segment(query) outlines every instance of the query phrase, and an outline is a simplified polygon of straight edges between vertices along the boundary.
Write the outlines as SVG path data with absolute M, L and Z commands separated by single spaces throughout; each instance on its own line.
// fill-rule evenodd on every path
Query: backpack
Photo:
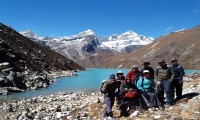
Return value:
M 139 79 L 141 76 L 140 74 L 137 74 L 134 79 L 133 82 L 134 80 L 133 84 L 136 85 L 137 85 L 137 83 Z
M 131 99 L 137 97 L 138 95 L 137 91 L 133 91 L 131 92 L 126 92 L 123 97 L 123 98 L 127 99 Z
M 103 81 L 100 88 L 100 92 L 103 93 L 105 92 L 102 91 L 102 87 L 103 87 L 105 83 L 107 83 L 106 79 L 105 81 Z

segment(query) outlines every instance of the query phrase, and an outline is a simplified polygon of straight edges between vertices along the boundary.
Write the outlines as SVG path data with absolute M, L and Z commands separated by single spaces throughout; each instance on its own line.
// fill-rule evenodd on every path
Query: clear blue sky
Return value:
M 92 29 L 98 36 L 107 36 L 113 34 L 120 34 L 126 31 L 131 30 L 141 35 L 156 37 L 163 35 L 170 32 L 185 28 L 188 29 L 200 25 L 200 0 L 0 0 L 0 22 L 5 24 L 11 26 L 18 31 L 26 30 L 29 29 L 41 36 L 47 36 L 58 37 L 76 34 L 80 32 L 88 29 Z

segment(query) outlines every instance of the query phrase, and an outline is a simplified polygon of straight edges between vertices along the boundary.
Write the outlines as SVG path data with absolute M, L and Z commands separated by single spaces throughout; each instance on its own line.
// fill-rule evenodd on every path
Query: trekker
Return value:
M 104 111 L 103 116 L 104 118 L 109 117 L 113 117 L 112 107 L 113 107 L 115 99 L 116 82 L 116 79 L 114 74 L 111 74 L 109 80 L 103 84 L 102 88 L 101 92 L 102 91 L 103 94 L 104 92 L 104 99 L 106 106 L 105 110 Z
M 116 74 L 116 79 L 117 83 L 116 81 L 117 89 L 116 94 L 117 106 L 118 110 L 119 109 L 121 105 L 121 98 L 119 94 L 120 94 L 120 85 L 125 82 L 125 80 L 124 73 L 122 71 L 118 71 Z
M 150 68 L 150 62 L 145 62 L 143 63 L 144 67 L 141 69 L 141 73 L 143 76 L 143 71 L 146 70 L 148 70 L 150 75 L 149 75 L 148 79 L 152 82 L 153 87 L 157 86 L 156 85 L 154 79 L 154 70 L 151 66 Z
M 136 77 L 137 79 L 139 75 L 140 77 L 141 73 L 138 69 L 138 66 L 134 66 L 136 65 L 132 66 L 132 69 L 127 73 L 126 78 L 130 78 L 131 81 L 134 85 L 136 81 L 135 82 Z
M 141 70 L 142 75 L 144 70 L 148 70 L 150 75 L 149 76 L 148 80 L 149 79 L 153 79 L 154 81 L 154 70 L 151 66 L 150 68 L 150 62 L 144 62 L 143 64 L 144 66 Z
M 120 83 L 126 82 L 125 81 L 125 77 L 123 72 L 122 71 L 118 71 L 116 74 L 116 78 L 117 76 L 116 80 L 119 81 L 120 81 Z
M 162 110 L 165 108 L 163 108 L 161 103 L 155 93 L 155 87 L 152 82 L 149 78 L 150 78 L 150 71 L 148 70 L 144 70 L 143 73 L 143 77 L 140 77 L 137 83 L 137 88 L 142 91 L 142 95 L 144 95 L 144 97 L 148 99 L 150 103 L 150 106 L 148 106 L 152 109 L 151 110 L 155 111 L 157 106 L 158 108 L 158 109 Z
M 182 82 L 184 74 L 185 73 L 183 67 L 179 65 L 177 59 L 173 58 L 171 61 L 172 65 L 172 68 L 174 72 L 174 78 L 172 82 L 171 83 L 172 96 L 174 99 L 174 89 L 176 89 L 176 100 L 178 100 L 182 98 L 182 92 L 183 80 Z
M 134 108 L 135 105 L 133 104 L 135 104 L 133 100 L 136 96 L 137 98 L 137 89 L 135 85 L 131 82 L 130 78 L 126 78 L 126 81 L 120 85 L 120 95 L 122 99 L 121 102 L 120 113 L 120 117 L 125 116 L 125 117 L 129 115 Z M 128 109 L 129 107 L 129 111 Z
M 158 60 L 158 65 L 156 69 L 155 70 L 155 79 L 157 87 L 156 88 L 156 93 L 161 103 L 164 105 L 164 90 L 166 94 L 167 102 L 166 107 L 171 106 L 173 104 L 173 100 L 171 88 L 171 83 L 170 83 L 173 79 L 174 75 L 174 71 L 169 67 L 167 65 L 164 60 L 160 60 L 159 62 Z

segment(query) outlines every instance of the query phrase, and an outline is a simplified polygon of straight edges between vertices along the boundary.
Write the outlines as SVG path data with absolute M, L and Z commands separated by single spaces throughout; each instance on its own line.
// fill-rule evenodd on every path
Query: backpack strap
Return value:
M 141 87 L 143 88 L 144 77 L 142 77 L 142 82 Z

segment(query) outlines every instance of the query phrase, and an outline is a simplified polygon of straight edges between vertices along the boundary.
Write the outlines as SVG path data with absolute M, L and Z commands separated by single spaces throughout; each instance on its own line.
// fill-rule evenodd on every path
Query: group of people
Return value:
M 174 104 L 176 100 L 178 100 L 182 98 L 182 93 L 183 77 L 185 73 L 183 67 L 179 65 L 177 59 L 173 58 L 171 61 L 172 65 L 167 65 L 165 61 L 163 60 L 159 60 L 158 62 L 158 66 L 154 69 L 150 66 L 150 62 L 144 62 L 144 66 L 140 71 L 136 65 L 132 66 L 132 69 L 124 76 L 124 72 L 118 71 L 115 76 L 115 74 L 111 74 L 109 78 L 109 80 L 103 82 L 101 87 L 101 91 L 104 95 L 104 101 L 106 105 L 103 115 L 104 119 L 106 117 L 113 117 L 112 106 L 113 108 L 113 106 L 116 99 L 117 107 L 120 111 L 120 117 L 123 116 L 127 116 L 133 111 L 130 111 L 138 108 L 136 107 L 141 107 L 142 101 L 143 100 L 146 105 L 146 108 L 150 109 L 154 111 L 156 108 L 160 110 L 164 110 L 165 107 L 168 107 Z M 166 100 L 165 102 L 165 98 L 164 94 L 166 94 Z M 176 94 L 176 99 L 175 98 L 174 100 L 175 96 L 174 91 Z

